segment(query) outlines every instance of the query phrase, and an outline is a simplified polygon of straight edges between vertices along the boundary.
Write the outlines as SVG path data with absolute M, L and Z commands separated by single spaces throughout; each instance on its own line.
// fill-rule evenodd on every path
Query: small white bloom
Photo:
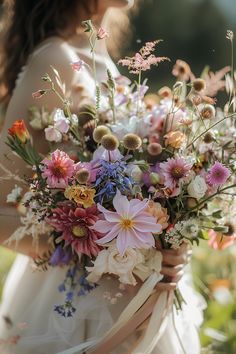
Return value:
M 16 185 L 15 185 L 14 189 L 7 195 L 7 203 L 15 203 L 19 202 L 19 199 L 21 199 L 21 193 L 23 189 L 20 187 Z
M 54 114 L 54 127 L 61 133 L 67 133 L 69 129 L 70 125 L 70 123 L 69 119 L 65 117 L 63 110 L 59 109 L 57 109 Z
M 190 197 L 195 198 L 198 200 L 204 197 L 205 194 L 207 190 L 207 185 L 204 178 L 198 175 L 190 182 L 190 183 L 187 188 L 188 193 Z
M 62 139 L 62 135 L 60 131 L 53 126 L 48 126 L 50 127 L 45 128 L 45 136 L 47 141 L 54 142 L 60 142 Z

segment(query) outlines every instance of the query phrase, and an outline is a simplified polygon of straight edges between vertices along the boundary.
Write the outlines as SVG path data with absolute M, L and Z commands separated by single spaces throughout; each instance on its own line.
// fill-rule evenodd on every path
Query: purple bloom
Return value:
M 209 171 L 206 177 L 206 179 L 209 185 L 217 187 L 222 185 L 226 182 L 229 177 L 231 173 L 231 171 L 226 167 L 218 161 L 216 161 Z
M 52 266 L 65 265 L 69 264 L 72 258 L 72 252 L 70 248 L 63 249 L 60 245 L 55 249 L 55 250 L 51 257 L 50 262 L 50 263 Z

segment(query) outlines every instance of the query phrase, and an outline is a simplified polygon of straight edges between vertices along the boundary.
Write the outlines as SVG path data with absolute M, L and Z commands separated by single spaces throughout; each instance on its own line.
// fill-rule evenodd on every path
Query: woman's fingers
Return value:
M 166 266 L 162 266 L 161 272 L 160 273 L 164 275 L 172 278 L 178 275 L 179 272 L 183 270 L 183 266 L 184 265 L 181 264 L 171 267 Z
M 168 283 L 160 282 L 155 286 L 155 288 L 156 290 L 161 291 L 166 291 L 175 290 L 177 285 L 175 282 Z
M 182 252 L 180 253 L 174 250 L 162 250 L 163 262 L 163 264 L 167 265 L 176 266 L 182 264 L 187 264 L 191 258 L 192 252 L 191 250 L 185 250 L 185 252 Z

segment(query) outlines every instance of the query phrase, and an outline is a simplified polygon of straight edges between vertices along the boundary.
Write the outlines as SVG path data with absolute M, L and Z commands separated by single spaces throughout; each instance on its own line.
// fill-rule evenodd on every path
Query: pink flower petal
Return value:
M 110 211 L 104 208 L 102 205 L 98 204 L 97 206 L 99 211 L 102 212 L 106 220 L 110 222 L 118 222 L 120 219 L 119 215 L 115 212 Z
M 93 229 L 98 232 L 103 233 L 103 234 L 109 232 L 111 229 L 111 225 L 108 221 L 104 220 L 98 220 L 95 224 L 95 225 L 90 228 Z
M 121 195 L 120 191 L 118 189 L 117 192 L 113 200 L 113 203 L 114 207 L 119 215 L 124 216 L 129 216 L 130 203 L 127 198 L 126 196 Z
M 134 229 L 137 230 L 141 232 L 148 232 L 157 233 L 161 231 L 162 229 L 161 225 L 156 223 L 145 221 L 140 221 L 142 220 L 135 222 Z
M 134 218 L 136 215 L 140 213 L 147 208 L 148 202 L 148 200 L 141 201 L 138 199 L 134 199 L 130 201 L 130 214 L 129 212 L 130 217 Z
M 129 235 L 127 230 L 123 229 L 119 234 L 116 241 L 117 248 L 120 254 L 123 256 L 125 252 L 129 245 L 128 238 L 129 240 Z
M 107 235 L 100 239 L 95 242 L 98 244 L 104 244 L 111 241 L 112 240 L 119 234 L 120 230 L 120 225 L 118 224 L 116 224 Z

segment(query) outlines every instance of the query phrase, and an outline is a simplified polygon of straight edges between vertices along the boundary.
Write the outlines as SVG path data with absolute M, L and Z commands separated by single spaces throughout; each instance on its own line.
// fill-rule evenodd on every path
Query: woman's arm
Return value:
M 40 89 L 48 87 L 46 83 L 40 79 L 46 73 L 50 73 L 50 65 L 54 66 L 58 71 L 68 91 L 77 84 L 81 86 L 82 83 L 90 85 L 89 81 L 85 78 L 86 72 L 80 74 L 73 71 L 71 67 L 71 62 L 79 59 L 62 40 L 58 39 L 52 44 L 41 51 L 29 61 L 23 77 L 15 89 L 7 110 L 3 128 L 1 133 L 0 142 L 0 164 L 2 165 L 13 174 L 22 178 L 25 176 L 32 177 L 32 170 L 20 158 L 12 153 L 6 144 L 8 129 L 17 119 L 24 119 L 28 129 L 33 138 L 34 145 L 37 151 L 45 155 L 49 150 L 48 146 L 45 140 L 44 132 L 32 130 L 27 121 L 28 115 L 28 109 L 33 106 L 45 107 L 50 111 L 62 107 L 62 103 L 58 97 L 54 94 L 50 93 L 37 100 L 32 98 L 32 93 Z M 0 166 L 0 180 L 1 184 L 0 199 L 0 244 L 3 244 L 5 240 L 9 238 L 18 225 L 20 227 L 20 217 L 14 207 L 9 206 L 6 202 L 7 196 L 16 184 L 21 185 L 13 179 L 8 179 L 5 171 Z M 19 243 L 17 251 L 28 254 L 35 251 L 32 245 L 32 238 L 26 237 Z M 80 93 L 75 90 L 71 91 L 70 96 L 74 102 L 73 111 L 80 104 Z M 15 249 L 15 244 L 10 247 Z M 42 244 L 42 250 L 46 247 Z

